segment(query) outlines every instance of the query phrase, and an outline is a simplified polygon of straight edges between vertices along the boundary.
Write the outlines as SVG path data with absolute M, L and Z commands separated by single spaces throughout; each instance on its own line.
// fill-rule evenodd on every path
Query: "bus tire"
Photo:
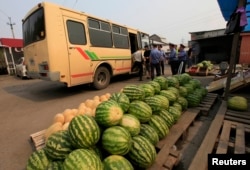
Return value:
M 97 90 L 103 89 L 107 87 L 109 85 L 111 76 L 109 70 L 105 67 L 100 67 L 96 70 L 93 83 L 95 89 L 99 89 Z

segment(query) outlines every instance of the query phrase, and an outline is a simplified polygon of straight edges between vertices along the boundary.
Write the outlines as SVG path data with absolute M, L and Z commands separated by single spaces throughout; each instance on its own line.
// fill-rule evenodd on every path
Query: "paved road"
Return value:
M 80 86 L 69 88 L 66 87 L 62 84 L 38 80 L 22 80 L 14 76 L 2 75 L 0 77 L 0 122 L 0 127 L 1 131 L 0 136 L 0 144 L 1 148 L 0 161 L 0 170 L 24 170 L 28 158 L 32 151 L 29 135 L 33 133 L 37 132 L 46 128 L 50 125 L 55 114 L 63 112 L 66 109 L 78 108 L 80 103 L 97 95 L 101 95 L 107 93 L 112 93 L 118 91 L 127 84 L 139 84 L 138 78 L 134 76 L 120 76 L 114 79 L 107 89 L 97 91 L 87 86 Z M 170 75 L 169 66 L 166 70 L 167 75 Z M 146 82 L 147 80 L 142 81 Z

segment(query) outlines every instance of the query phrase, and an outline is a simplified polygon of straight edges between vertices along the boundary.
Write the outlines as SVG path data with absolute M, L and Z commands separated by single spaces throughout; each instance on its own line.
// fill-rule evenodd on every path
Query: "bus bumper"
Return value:
M 60 81 L 60 72 L 42 72 L 44 73 L 40 72 L 41 73 L 37 72 L 32 72 L 28 71 L 28 73 L 27 73 L 30 78 L 36 79 L 40 79 L 50 81 Z

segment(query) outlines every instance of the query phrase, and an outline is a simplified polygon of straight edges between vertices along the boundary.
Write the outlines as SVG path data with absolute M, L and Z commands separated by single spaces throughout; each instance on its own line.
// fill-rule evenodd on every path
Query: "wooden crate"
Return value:
M 46 131 L 47 130 L 41 130 L 41 131 L 34 133 L 30 135 L 31 143 L 33 147 L 34 150 L 38 150 L 43 148 L 45 145 L 45 139 L 44 135 Z
M 221 133 L 218 138 L 218 141 L 214 149 L 216 154 L 241 154 L 249 153 L 250 148 L 245 144 L 246 140 L 245 141 L 245 136 L 249 136 L 250 134 L 250 125 L 245 124 L 232 121 L 224 120 Z
M 206 97 L 202 100 L 198 107 L 195 108 L 201 111 L 201 114 L 206 115 L 210 114 L 209 113 L 209 112 L 218 98 L 218 94 L 212 93 L 208 93 Z

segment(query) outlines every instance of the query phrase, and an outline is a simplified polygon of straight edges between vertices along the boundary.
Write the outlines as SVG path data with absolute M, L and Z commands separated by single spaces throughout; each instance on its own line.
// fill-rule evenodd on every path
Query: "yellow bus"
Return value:
M 149 35 L 138 30 L 100 18 L 81 12 L 66 8 L 62 6 L 46 2 L 42 2 L 30 10 L 23 19 L 23 25 L 24 55 L 29 77 L 33 78 L 37 78 L 50 81 L 58 81 L 64 83 L 69 87 L 78 85 L 92 83 L 96 89 L 101 89 L 105 88 L 109 85 L 111 77 L 117 75 L 122 74 L 133 73 L 132 69 L 132 64 L 131 54 L 137 50 L 149 44 Z

